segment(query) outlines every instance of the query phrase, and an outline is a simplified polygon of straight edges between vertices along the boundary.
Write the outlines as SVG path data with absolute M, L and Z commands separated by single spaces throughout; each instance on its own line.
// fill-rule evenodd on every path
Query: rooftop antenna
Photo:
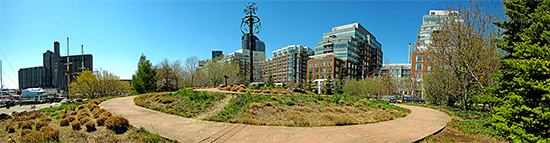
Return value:
M 83 73 L 85 69 L 84 64 L 84 58 L 83 45 L 81 45 L 81 49 L 82 53 L 81 56 L 82 54 L 82 58 L 81 62 L 82 60 L 81 64 L 81 68 L 80 68 L 82 71 Z
M 67 37 L 67 64 L 66 62 L 67 68 L 67 93 L 69 101 L 71 99 L 70 96 L 70 69 L 69 65 L 71 64 L 69 57 L 69 37 Z

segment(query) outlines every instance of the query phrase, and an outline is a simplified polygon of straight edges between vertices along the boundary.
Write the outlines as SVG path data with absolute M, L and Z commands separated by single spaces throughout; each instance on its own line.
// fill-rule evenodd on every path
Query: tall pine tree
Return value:
M 504 30 L 503 35 L 503 41 L 497 46 L 507 52 L 500 62 L 499 72 L 496 78 L 502 84 L 496 87 L 494 91 L 504 101 L 500 107 L 496 108 L 496 112 L 492 117 L 493 124 L 499 132 L 509 140 L 516 142 L 549 142 L 550 132 L 550 49 L 550 13 L 550 0 L 526 0 L 522 1 L 512 0 L 514 1 L 504 2 L 507 17 L 507 21 L 495 22 L 495 24 Z
M 138 63 L 138 69 L 134 75 L 132 77 L 132 88 L 135 92 L 140 94 L 145 93 L 152 92 L 156 91 L 157 87 L 156 83 L 158 78 L 157 71 L 153 66 L 150 61 L 146 59 L 146 57 L 143 53 Z

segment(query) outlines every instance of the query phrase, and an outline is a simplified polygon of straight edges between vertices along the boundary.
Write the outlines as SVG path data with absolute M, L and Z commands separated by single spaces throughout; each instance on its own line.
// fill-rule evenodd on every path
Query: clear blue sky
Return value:
M 80 54 L 80 45 L 83 44 L 85 54 L 94 54 L 94 68 L 107 70 L 124 79 L 130 79 L 137 69 L 137 62 L 143 52 L 155 65 L 167 57 L 170 61 L 183 60 L 191 55 L 201 58 L 211 58 L 211 50 L 222 50 L 225 55 L 241 48 L 241 32 L 239 27 L 247 1 L 69 1 L 1 1 L 0 3 L 0 45 L 4 84 L 9 88 L 17 88 L 17 71 L 22 68 L 42 65 L 42 54 L 47 50 L 53 50 L 53 41 L 60 41 L 62 55 L 66 55 L 66 38 L 70 37 L 70 55 Z M 382 45 L 384 56 L 392 63 L 407 63 L 408 43 L 416 41 L 417 33 L 422 21 L 422 15 L 428 14 L 429 10 L 445 9 L 456 2 L 446 1 L 348 1 L 344 2 L 324 1 L 307 1 L 293 2 L 259 1 L 257 15 L 261 18 L 262 28 L 258 36 L 266 45 L 266 56 L 270 59 L 272 51 L 290 45 L 300 45 L 314 47 L 322 38 L 323 33 L 331 31 L 332 27 L 358 22 L 373 34 Z M 501 5 L 497 0 L 496 5 Z

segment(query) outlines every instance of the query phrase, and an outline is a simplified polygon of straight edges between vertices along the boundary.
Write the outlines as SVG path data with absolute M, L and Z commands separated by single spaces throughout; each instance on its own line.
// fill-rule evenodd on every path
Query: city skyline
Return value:
M 94 54 L 94 67 L 110 71 L 124 79 L 130 79 L 136 70 L 139 57 L 143 52 L 154 65 L 166 58 L 171 61 L 182 60 L 191 56 L 196 56 L 202 59 L 209 59 L 213 50 L 218 50 L 228 54 L 241 48 L 240 19 L 244 16 L 242 12 L 247 2 L 243 1 L 223 2 L 200 2 L 178 1 L 161 2 L 135 1 L 111 2 L 107 1 L 77 2 L 35 2 L 1 1 L 0 6 L 0 47 L 2 51 L 3 71 L 3 81 L 7 88 L 17 88 L 17 71 L 21 68 L 37 66 L 42 64 L 42 53 L 53 48 L 52 42 L 57 41 L 61 43 L 61 55 L 66 56 L 66 37 L 70 37 L 70 55 L 80 55 L 80 45 L 84 45 L 84 54 Z M 374 34 L 383 46 L 383 53 L 390 63 L 407 63 L 408 43 L 416 42 L 419 27 L 422 23 L 421 17 L 431 10 L 440 10 L 458 2 L 442 1 L 398 1 L 382 2 L 374 1 L 352 2 L 279 2 L 262 1 L 256 2 L 259 9 L 257 13 L 262 20 L 262 30 L 257 36 L 266 44 L 266 53 L 291 45 L 315 46 L 325 32 L 336 26 L 359 22 Z M 266 59 L 272 58 L 271 54 L 266 54 Z

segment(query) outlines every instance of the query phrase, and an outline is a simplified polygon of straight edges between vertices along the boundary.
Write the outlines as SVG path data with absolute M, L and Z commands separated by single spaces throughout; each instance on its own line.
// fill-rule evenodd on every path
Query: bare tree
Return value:
M 181 60 L 175 60 L 171 65 L 172 69 L 174 72 L 175 76 L 175 80 L 177 88 L 180 89 L 184 87 L 184 81 L 185 71 Z
M 461 87 L 452 93 L 453 94 L 460 97 L 463 108 L 466 109 L 469 105 L 470 95 L 485 94 L 484 89 L 489 86 L 494 86 L 496 82 L 491 74 L 495 73 L 499 64 L 498 59 L 502 54 L 496 46 L 497 39 L 499 36 L 498 29 L 491 23 L 497 19 L 489 8 L 485 5 L 479 4 L 476 2 L 470 2 L 467 6 L 458 5 L 458 13 L 450 11 L 454 7 L 450 6 L 449 10 L 450 14 L 447 19 L 440 23 L 441 28 L 432 33 L 432 43 L 428 48 L 431 54 L 427 59 L 433 61 L 431 65 L 434 72 L 441 72 L 450 71 L 456 85 Z M 439 77 L 443 80 L 449 77 Z
M 191 86 L 195 86 L 194 81 L 195 76 L 196 78 L 196 74 L 198 69 L 199 63 L 199 59 L 195 56 L 191 56 L 193 57 L 188 57 L 185 62 L 185 70 L 188 74 L 191 79 Z

